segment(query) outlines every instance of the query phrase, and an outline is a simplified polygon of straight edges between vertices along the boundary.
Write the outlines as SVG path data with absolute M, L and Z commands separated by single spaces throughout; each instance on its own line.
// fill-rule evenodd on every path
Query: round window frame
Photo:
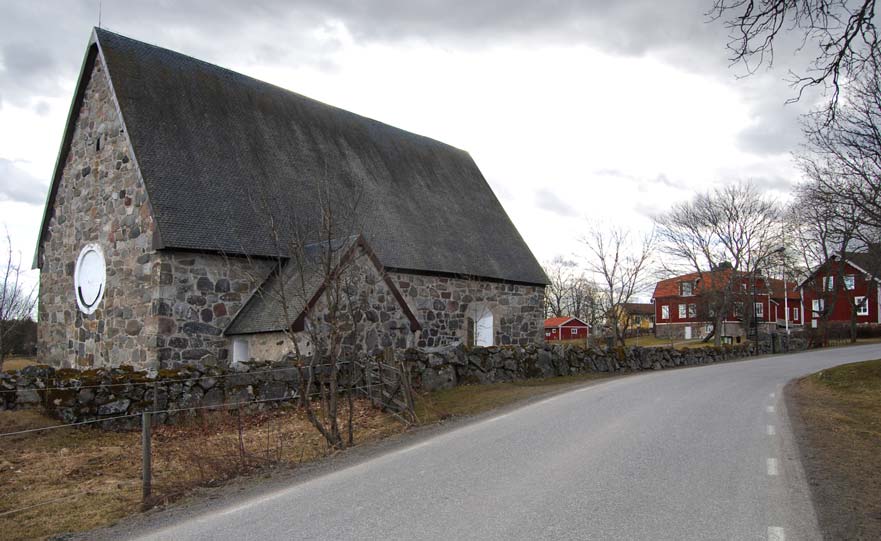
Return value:
M 103 250 L 98 244 L 93 243 L 87 245 L 82 248 L 77 258 L 74 269 L 74 293 L 77 305 L 80 311 L 85 314 L 91 314 L 95 312 L 103 299 L 106 289 L 106 280 L 107 276 L 106 269 L 106 261 Z M 80 273 L 82 264 L 87 254 L 95 252 L 100 257 L 102 277 L 99 292 L 96 298 L 91 304 L 87 304 L 80 294 Z

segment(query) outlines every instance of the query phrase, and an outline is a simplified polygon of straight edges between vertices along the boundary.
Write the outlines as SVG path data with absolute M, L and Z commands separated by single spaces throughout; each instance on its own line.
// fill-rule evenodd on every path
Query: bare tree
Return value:
M 622 228 L 613 228 L 605 231 L 594 225 L 582 240 L 587 250 L 586 265 L 588 270 L 595 274 L 600 285 L 599 294 L 602 310 L 613 328 L 617 342 L 624 346 L 629 319 L 621 306 L 629 302 L 640 292 L 645 290 L 649 285 L 649 271 L 653 259 L 654 233 L 638 236 Z
M 550 282 L 545 288 L 545 317 L 562 317 L 570 314 L 570 294 L 574 279 L 573 270 L 576 265 L 575 262 L 566 260 L 558 256 L 544 266 L 545 273 L 548 277 Z
M 741 182 L 696 195 L 692 200 L 674 205 L 671 210 L 655 219 L 662 252 L 672 259 L 672 265 L 667 265 L 668 272 L 681 275 L 682 271 L 697 273 L 704 314 L 712 319 L 713 329 L 706 339 L 713 336 L 715 345 L 721 345 L 721 329 L 725 315 L 730 313 L 736 301 L 746 301 L 752 306 L 756 280 L 769 258 L 781 245 L 781 216 L 778 203 L 763 196 L 751 182 Z M 740 285 L 745 275 L 752 285 L 744 293 Z M 746 325 L 751 322 L 751 310 L 745 310 Z
M 806 88 L 821 85 L 827 86 L 832 91 L 826 110 L 827 118 L 834 117 L 842 85 L 875 68 L 874 63 L 879 55 L 878 33 L 874 22 L 876 0 L 715 0 L 710 16 L 714 19 L 722 19 L 731 33 L 729 45 L 732 63 L 743 63 L 750 74 L 763 65 L 773 65 L 775 48 L 782 34 L 795 33 L 796 50 L 811 49 L 815 55 L 807 72 L 803 74 L 792 74 L 791 82 L 798 90 L 798 96 L 791 101 L 799 99 Z
M 9 339 L 17 332 L 19 327 L 28 323 L 33 313 L 36 300 L 33 287 L 28 287 L 23 280 L 20 256 L 16 254 L 13 248 L 11 238 L 7 229 L 5 233 L 6 251 L 5 265 L 0 269 L 0 310 L 0 371 L 2 371 L 5 358 L 11 350 L 12 343 Z

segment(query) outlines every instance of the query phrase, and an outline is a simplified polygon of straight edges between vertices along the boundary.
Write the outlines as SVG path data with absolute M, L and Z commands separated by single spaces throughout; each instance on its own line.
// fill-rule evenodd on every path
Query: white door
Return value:
M 687 325 L 684 329 L 684 337 L 687 341 L 688 340 L 692 339 L 692 327 Z
M 494 345 L 493 320 L 492 314 L 489 310 L 485 310 L 477 320 L 475 324 L 475 345 L 484 347 Z

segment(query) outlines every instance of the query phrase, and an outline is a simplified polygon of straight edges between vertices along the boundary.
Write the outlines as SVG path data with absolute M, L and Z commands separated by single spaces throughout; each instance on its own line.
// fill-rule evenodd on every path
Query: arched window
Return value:
M 492 312 L 485 307 L 478 317 L 475 323 L 475 345 L 484 347 L 494 345 L 494 324 Z

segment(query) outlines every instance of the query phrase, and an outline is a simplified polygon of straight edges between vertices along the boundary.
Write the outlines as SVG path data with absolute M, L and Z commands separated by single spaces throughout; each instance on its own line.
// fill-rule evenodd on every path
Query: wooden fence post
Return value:
M 152 490 L 152 472 L 151 435 L 151 412 L 147 411 L 142 413 L 142 503 L 146 504 L 150 498 Z

